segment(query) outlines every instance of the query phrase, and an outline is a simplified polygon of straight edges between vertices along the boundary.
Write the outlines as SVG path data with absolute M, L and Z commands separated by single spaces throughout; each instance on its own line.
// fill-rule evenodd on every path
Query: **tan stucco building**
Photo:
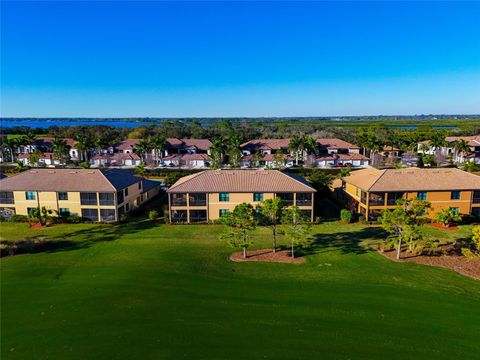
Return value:
M 118 169 L 34 169 L 0 180 L 0 215 L 6 217 L 13 214 L 22 215 L 27 215 L 32 209 L 44 207 L 51 210 L 58 215 L 75 215 L 93 221 L 117 221 L 121 215 L 131 211 L 158 194 L 159 188 L 159 183 L 143 179 L 134 175 L 130 172 Z
M 185 223 L 214 221 L 218 219 L 225 213 L 233 210 L 238 204 L 249 203 L 255 206 L 264 200 L 281 197 L 287 205 L 296 205 L 313 220 L 314 198 L 315 190 L 303 178 L 273 170 L 209 170 L 184 177 L 177 181 L 168 191 L 170 221 L 174 223 Z
M 442 209 L 453 209 L 464 215 L 480 216 L 480 177 L 454 168 L 421 168 L 389 169 L 379 170 L 371 168 L 352 172 L 351 176 L 342 178 L 342 186 L 344 194 L 353 201 L 358 213 L 365 216 L 367 220 L 374 220 L 380 215 L 382 210 L 395 207 L 397 199 L 403 198 L 410 199 L 416 198 L 430 202 L 433 208 L 425 215 L 431 219 Z

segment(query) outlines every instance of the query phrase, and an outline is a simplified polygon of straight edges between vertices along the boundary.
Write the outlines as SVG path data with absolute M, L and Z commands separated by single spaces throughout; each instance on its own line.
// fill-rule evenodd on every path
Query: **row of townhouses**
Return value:
M 212 143 L 207 139 L 187 139 L 167 138 L 162 151 L 151 150 L 148 154 L 142 154 L 139 150 L 140 139 L 128 139 L 103 149 L 91 149 L 87 152 L 79 151 L 76 140 L 70 139 L 63 139 L 67 143 L 70 159 L 74 161 L 87 161 L 94 167 L 134 167 L 142 163 L 152 166 L 188 168 L 207 168 L 212 165 L 211 152 Z M 329 168 L 345 166 L 356 167 L 368 167 L 370 159 L 360 154 L 360 147 L 342 140 L 333 138 L 334 139 L 316 139 L 317 148 L 315 152 L 302 151 L 296 152 L 289 150 L 290 139 L 262 139 L 248 141 L 240 146 L 242 157 L 239 165 L 243 168 L 287 168 L 301 163 L 312 167 Z M 17 159 L 27 165 L 31 164 L 31 158 L 36 151 L 40 151 L 38 163 L 46 166 L 61 165 L 61 160 L 56 158 L 53 152 L 53 146 L 54 138 L 37 138 L 31 145 L 17 147 Z
M 136 209 L 159 193 L 159 182 L 142 179 L 123 169 L 33 169 L 0 180 L 0 215 L 7 217 L 14 214 L 26 215 L 35 208 L 44 206 L 59 215 L 76 215 L 92 221 L 117 221 L 121 215 Z M 329 202 L 315 200 L 315 189 L 302 177 L 275 170 L 246 169 L 242 170 L 225 170 L 206 170 L 181 178 L 167 190 L 169 220 L 173 223 L 186 223 L 215 221 L 242 203 L 249 203 L 255 206 L 267 199 L 281 198 L 287 206 L 296 205 L 313 221 L 316 207 L 331 206 Z M 397 200 L 402 198 L 411 199 L 416 198 L 429 201 L 433 207 L 425 216 L 432 218 L 442 209 L 452 209 L 463 215 L 480 216 L 480 177 L 454 168 L 433 169 L 419 168 L 378 170 L 369 168 L 353 171 L 351 175 L 341 179 L 335 190 L 339 199 L 350 205 L 354 210 L 370 221 L 375 220 L 383 210 L 393 208 Z
M 419 143 L 417 147 L 417 152 L 423 154 L 428 154 L 433 155 L 440 154 L 445 157 L 450 158 L 456 163 L 463 163 L 467 161 L 472 161 L 480 165 L 480 134 L 475 136 L 450 136 L 445 138 L 445 145 L 437 147 L 431 145 L 430 141 L 424 141 Z M 460 150 L 454 145 L 463 140 L 469 149 Z

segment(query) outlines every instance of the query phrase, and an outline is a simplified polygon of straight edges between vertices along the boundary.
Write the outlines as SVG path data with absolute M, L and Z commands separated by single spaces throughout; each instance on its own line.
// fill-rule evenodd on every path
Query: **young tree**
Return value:
M 135 174 L 143 178 L 145 177 L 146 172 L 145 168 L 145 164 L 143 163 L 141 163 L 135 167 Z
M 262 222 L 266 225 L 270 227 L 272 231 L 272 243 L 273 253 L 277 252 L 276 251 L 277 245 L 277 228 L 281 221 L 282 213 L 284 208 L 284 204 L 282 199 L 278 197 L 277 198 L 264 200 L 260 205 L 260 209 L 262 217 Z
M 243 257 L 247 258 L 247 248 L 253 243 L 250 239 L 250 232 L 255 229 L 257 220 L 255 210 L 251 204 L 243 203 L 236 206 L 234 210 L 222 216 L 221 222 L 230 228 L 229 230 L 223 233 L 220 237 L 223 240 L 227 240 L 231 247 L 243 249 Z
M 443 226 L 448 227 L 452 225 L 461 221 L 461 217 L 458 212 L 458 211 L 451 209 L 441 209 L 435 216 L 435 220 L 439 223 L 443 224 Z
M 332 175 L 328 174 L 325 170 L 319 169 L 314 169 L 308 178 L 308 179 L 312 184 L 316 190 L 320 193 L 324 194 L 327 193 L 329 188 L 333 182 L 334 179 Z
M 338 180 L 339 179 L 343 179 L 341 178 L 350 176 L 350 168 L 348 167 L 343 167 L 342 169 L 341 167 L 337 175 Z
M 400 259 L 401 249 L 403 242 L 408 243 L 411 250 L 413 247 L 413 243 L 421 239 L 422 235 L 419 229 L 419 223 L 418 216 L 425 214 L 427 210 L 431 208 L 431 204 L 425 200 L 411 199 L 399 199 L 397 202 L 397 206 L 392 210 L 387 210 L 383 211 L 379 221 L 382 225 L 385 231 L 396 236 L 398 240 L 397 255 L 397 259 Z
M 311 226 L 310 222 L 302 214 L 299 208 L 295 206 L 284 209 L 282 223 L 286 224 L 285 233 L 291 244 L 291 257 L 295 259 L 295 247 L 305 247 L 311 244 L 312 240 L 311 233 L 310 235 Z
M 36 150 L 32 153 L 31 153 L 28 159 L 29 165 L 34 166 L 38 166 L 39 164 L 40 159 L 43 154 L 40 150 Z
M 47 223 L 49 219 L 50 221 L 51 216 L 50 216 L 53 212 L 53 211 L 44 207 L 38 207 L 34 209 L 33 209 L 29 212 L 28 217 L 33 220 L 38 220 L 39 223 L 44 227 Z

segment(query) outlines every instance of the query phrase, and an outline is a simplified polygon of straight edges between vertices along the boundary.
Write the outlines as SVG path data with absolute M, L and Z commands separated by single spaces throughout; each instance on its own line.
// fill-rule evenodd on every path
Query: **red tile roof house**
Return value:
M 30 158 L 32 154 L 33 153 L 23 153 L 19 155 L 18 154 L 17 160 L 21 161 L 24 165 L 29 166 L 48 166 L 61 165 L 59 160 L 55 158 L 54 154 L 50 152 L 43 152 L 39 157 L 38 163 L 36 164 L 31 164 L 30 162 Z
M 35 152 L 37 150 L 44 152 L 52 152 L 52 144 L 55 138 L 51 137 L 44 137 L 42 138 L 38 138 L 30 145 L 21 146 L 16 150 L 20 154 L 26 154 Z M 81 160 L 82 155 L 76 147 L 77 141 L 71 138 L 63 138 L 69 148 L 69 155 L 72 161 L 77 161 Z
M 275 159 L 275 155 L 266 153 L 259 158 L 255 155 L 244 155 L 241 160 L 241 168 L 273 168 L 271 169 L 279 168 L 289 168 L 293 166 L 296 160 L 291 156 L 287 154 L 281 154 L 281 160 L 279 161 Z
M 118 153 L 110 154 L 107 153 L 103 154 L 98 154 L 93 157 L 89 162 L 95 167 L 100 167 L 104 166 L 109 167 L 133 167 L 138 166 L 141 162 L 141 158 L 137 154 L 133 153 Z
M 430 141 L 426 140 L 418 143 L 417 148 L 417 152 L 423 154 L 428 154 L 433 155 L 437 154 L 437 151 L 444 156 L 452 156 L 452 160 L 457 163 L 462 163 L 466 161 L 473 161 L 478 164 L 480 161 L 480 156 L 476 154 L 480 153 L 480 134 L 475 136 L 449 136 L 445 138 L 447 145 L 442 147 L 438 149 L 429 146 Z M 465 154 L 459 153 L 454 147 L 454 142 L 459 140 L 463 140 L 467 142 L 470 149 L 470 154 Z
M 349 165 L 353 167 L 365 167 L 369 165 L 369 158 L 360 154 L 360 147 L 349 143 L 343 140 L 334 138 L 316 139 L 318 146 L 318 156 L 308 154 L 304 152 L 303 156 L 307 164 L 317 167 L 333 167 Z M 291 139 L 259 139 L 249 141 L 241 145 L 241 150 L 244 155 L 242 159 L 242 167 L 248 167 L 257 166 L 258 163 L 263 164 L 263 162 L 254 160 L 253 154 L 259 152 L 264 156 L 272 156 L 272 160 L 264 159 L 265 163 L 269 162 L 270 165 L 273 165 L 273 154 L 280 151 L 287 156 L 289 155 L 293 158 L 294 154 L 289 153 L 288 146 Z M 293 166 L 293 162 L 286 158 L 285 167 Z

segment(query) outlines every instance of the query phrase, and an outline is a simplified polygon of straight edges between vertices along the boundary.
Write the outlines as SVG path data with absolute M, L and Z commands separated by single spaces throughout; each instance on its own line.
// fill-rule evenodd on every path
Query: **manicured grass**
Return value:
M 33 231 L 24 224 L 0 224 L 2 237 L 10 240 L 42 235 L 52 240 L 49 252 L 16 256 L 1 259 L 1 322 L 1 359 L 110 359 L 114 358 L 137 359 L 358 359 L 477 359 L 480 352 L 478 337 L 480 318 L 480 283 L 447 270 L 408 263 L 394 263 L 360 245 L 360 241 L 370 241 L 385 236 L 379 228 L 331 223 L 315 226 L 318 241 L 304 264 L 233 263 L 228 260 L 231 249 L 216 238 L 223 228 L 219 226 L 178 226 L 156 225 L 146 220 L 122 225 L 61 225 Z M 256 247 L 269 246 L 268 229 L 259 229 L 255 234 Z

